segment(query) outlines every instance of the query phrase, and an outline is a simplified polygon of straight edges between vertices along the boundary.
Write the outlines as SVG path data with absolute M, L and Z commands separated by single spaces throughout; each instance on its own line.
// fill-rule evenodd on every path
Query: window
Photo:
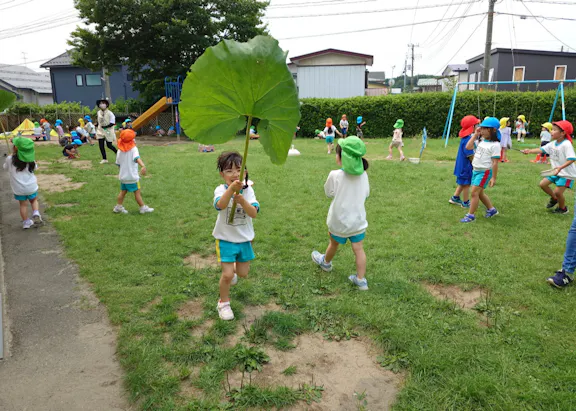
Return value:
M 83 76 L 79 74 L 77 75 L 76 76 L 76 85 L 78 86 L 82 86 L 84 85 Z
M 487 81 L 494 81 L 494 68 L 491 68 L 489 71 L 489 80 Z
M 87 74 L 86 77 L 86 85 L 89 86 L 98 86 L 102 85 L 102 82 L 100 74 Z
M 476 73 L 471 73 L 470 76 L 470 82 L 475 82 L 476 80 Z M 471 84 L 470 86 L 469 84 L 469 89 L 471 90 L 475 90 L 475 85 Z
M 565 65 L 558 65 L 560 66 L 555 66 L 554 80 L 566 80 L 566 76 L 567 66 Z
M 129 73 L 127 73 L 126 80 L 129 82 L 133 81 L 133 76 Z
M 515 66 L 513 70 L 513 81 L 524 81 L 525 77 L 525 67 L 523 66 Z

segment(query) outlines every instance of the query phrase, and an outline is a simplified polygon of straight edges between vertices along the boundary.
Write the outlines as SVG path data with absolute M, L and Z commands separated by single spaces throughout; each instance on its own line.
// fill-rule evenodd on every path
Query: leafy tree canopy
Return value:
M 77 28 L 72 34 L 68 43 L 72 48 L 73 63 L 97 71 L 105 67 L 110 71 L 122 64 L 126 64 L 134 79 L 134 87 L 146 101 L 153 101 L 164 94 L 163 83 L 166 76 L 175 77 L 186 74 L 190 67 L 203 52 L 223 39 L 231 39 L 244 42 L 267 31 L 261 19 L 269 2 L 255 0 L 74 0 L 75 6 L 88 28 Z

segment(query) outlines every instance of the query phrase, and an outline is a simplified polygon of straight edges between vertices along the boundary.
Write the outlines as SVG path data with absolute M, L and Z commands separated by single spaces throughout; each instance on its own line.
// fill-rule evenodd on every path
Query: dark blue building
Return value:
M 39 67 L 49 69 L 54 100 L 57 104 L 64 101 L 73 102 L 79 102 L 83 105 L 94 107 L 97 100 L 104 97 L 104 83 L 102 77 L 102 72 L 94 72 L 89 69 L 78 67 L 73 65 L 70 53 L 66 52 L 43 64 Z M 111 97 L 113 102 L 120 98 L 126 99 L 133 98 L 137 98 L 139 93 L 132 88 L 132 79 L 125 66 L 118 66 L 110 75 L 110 81 Z

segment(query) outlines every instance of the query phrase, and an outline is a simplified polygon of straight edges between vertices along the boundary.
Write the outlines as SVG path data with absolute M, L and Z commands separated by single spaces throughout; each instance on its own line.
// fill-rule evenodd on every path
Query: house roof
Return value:
M 454 72 L 461 72 L 468 71 L 468 64 L 450 64 L 446 67 L 449 69 Z
M 38 93 L 45 94 L 52 94 L 52 89 L 50 77 L 48 73 L 39 73 L 25 66 L 5 65 L 0 64 L 0 80 L 5 83 L 16 89 L 30 89 Z
M 439 79 L 431 78 L 427 78 L 425 79 L 418 79 L 417 85 L 418 87 L 437 86 L 441 85 L 441 83 Z
M 576 59 L 576 53 L 541 50 L 515 49 L 496 48 L 491 50 L 491 55 L 502 53 L 507 53 L 522 54 L 544 56 L 572 57 Z M 466 63 L 471 63 L 481 59 L 484 57 L 484 53 L 483 53 L 472 58 L 467 60 Z
M 319 51 L 298 56 L 290 58 L 290 61 L 294 63 L 301 60 L 319 56 L 327 54 L 338 54 L 353 57 L 357 57 L 366 60 L 366 65 L 373 65 L 373 56 L 371 55 L 364 54 L 352 52 L 330 48 L 331 49 L 327 49 Z
M 66 51 L 60 55 L 44 63 L 39 67 L 43 68 L 47 68 L 61 66 L 72 66 L 72 60 L 71 56 L 68 51 Z
M 375 82 L 383 82 L 386 80 L 385 73 L 386 72 L 380 71 L 377 71 L 373 72 L 369 72 L 368 75 L 368 81 Z

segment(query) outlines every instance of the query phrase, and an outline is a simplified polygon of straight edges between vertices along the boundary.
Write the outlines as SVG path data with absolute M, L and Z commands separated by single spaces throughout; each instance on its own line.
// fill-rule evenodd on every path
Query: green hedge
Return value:
M 361 115 L 367 124 L 363 127 L 365 137 L 391 137 L 396 119 L 401 118 L 405 121 L 404 134 L 410 137 L 419 134 L 423 127 L 427 128 L 429 138 L 437 138 L 442 136 L 453 93 L 443 92 L 407 94 L 371 97 L 360 97 L 345 99 L 303 99 L 301 109 L 302 115 L 299 136 L 313 137 L 315 129 L 324 128 L 326 118 L 331 117 L 337 127 L 342 114 L 347 114 L 350 125 L 350 134 L 354 134 L 357 115 Z M 514 119 L 523 113 L 530 122 L 529 131 L 539 135 L 542 123 L 548 121 L 556 91 L 542 92 L 516 92 L 467 91 L 458 93 L 451 134 L 455 135 L 459 129 L 460 118 L 471 113 L 482 119 L 487 116 L 508 117 Z M 570 88 L 565 91 L 566 118 L 572 122 L 576 121 L 576 89 Z M 561 119 L 561 105 L 559 100 L 554 116 L 555 121 Z M 496 97 L 496 109 L 494 114 L 494 101 Z
M 54 121 L 58 112 L 58 116 L 63 116 L 68 113 L 83 113 L 95 116 L 98 109 L 95 107 L 82 106 L 79 102 L 65 102 L 51 104 L 42 106 L 36 104 L 17 102 L 8 109 L 7 114 L 11 114 L 25 116 L 31 116 L 38 119 L 43 116 L 50 121 Z M 114 112 L 120 113 L 137 112 L 142 112 L 149 108 L 140 101 L 133 99 L 125 100 L 119 97 L 114 103 L 110 105 L 110 109 Z

